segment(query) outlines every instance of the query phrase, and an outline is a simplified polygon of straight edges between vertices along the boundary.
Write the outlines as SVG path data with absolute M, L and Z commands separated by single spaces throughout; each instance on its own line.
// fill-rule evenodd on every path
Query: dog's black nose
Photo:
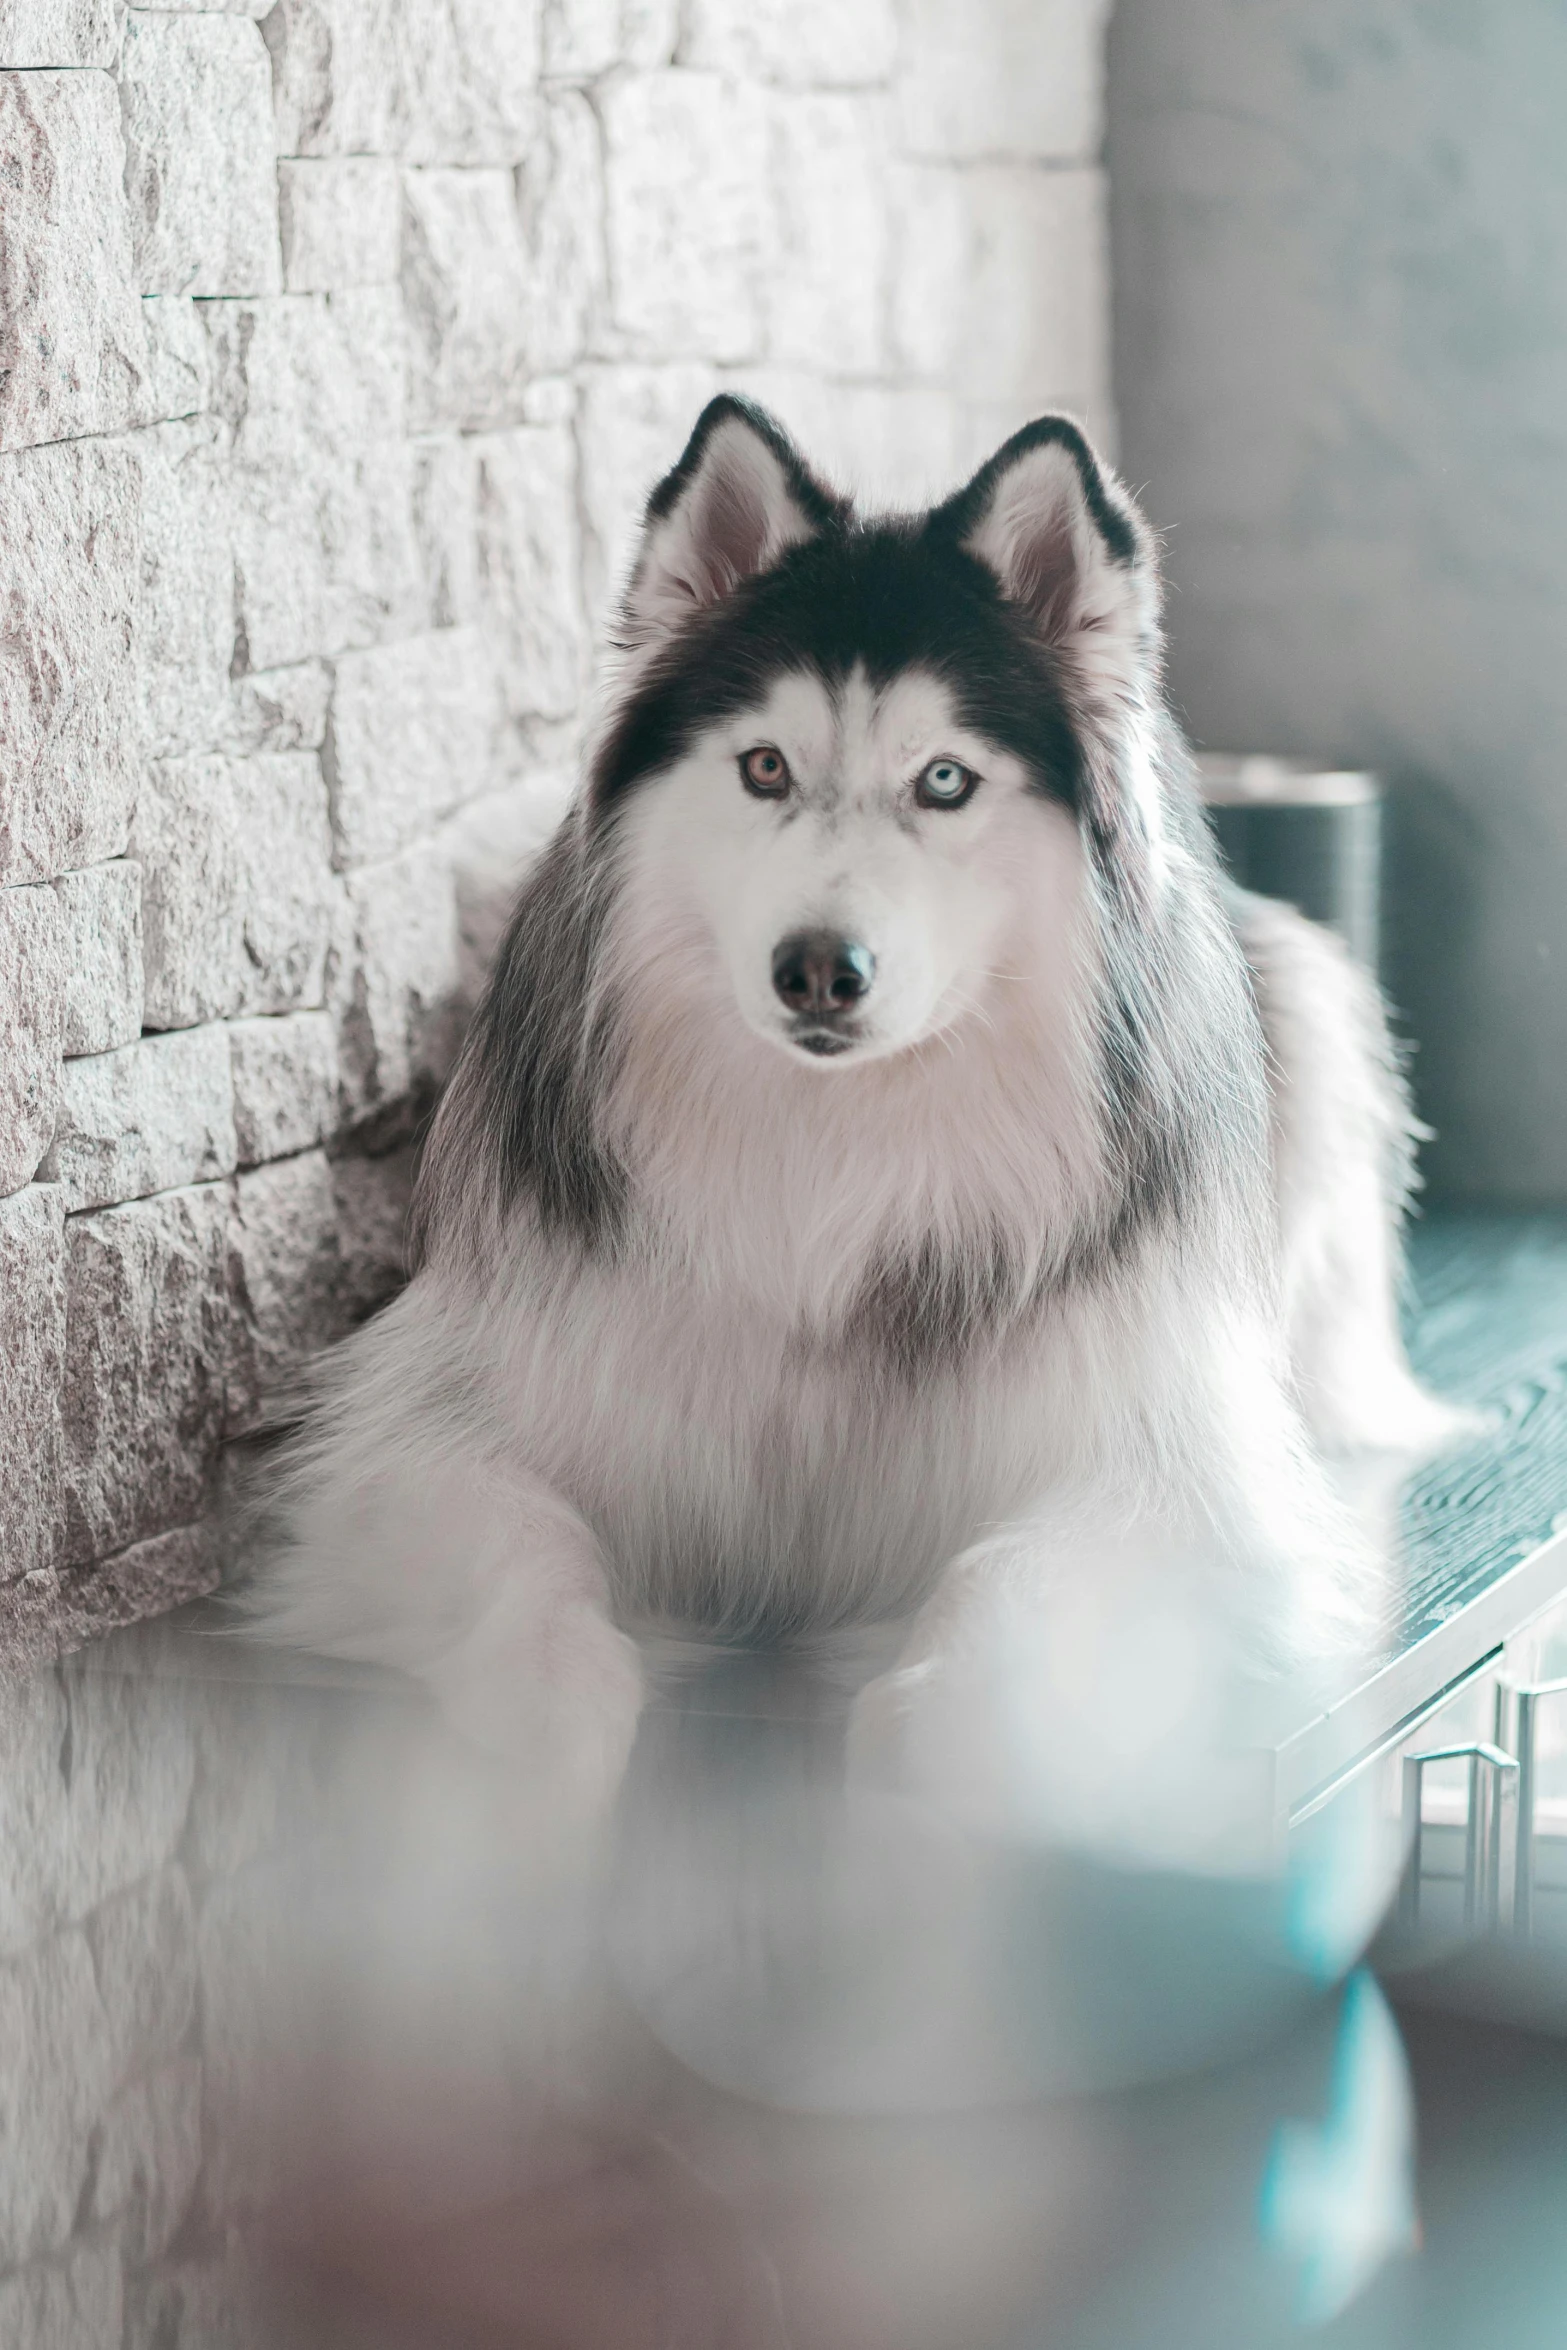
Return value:
M 875 959 L 866 947 L 824 931 L 797 933 L 780 942 L 773 955 L 772 974 L 775 991 L 791 1013 L 820 1016 L 849 1012 L 868 994 L 875 974 Z

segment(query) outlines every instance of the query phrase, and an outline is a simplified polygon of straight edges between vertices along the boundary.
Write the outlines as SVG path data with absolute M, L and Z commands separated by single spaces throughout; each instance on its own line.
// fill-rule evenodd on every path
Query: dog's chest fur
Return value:
M 610 1568 L 618 1611 L 629 1620 L 672 1620 L 753 1638 L 874 1617 L 913 1605 L 952 1556 L 1019 1510 L 1063 1469 L 1064 1390 L 1083 1351 L 1074 1316 L 1045 1309 L 1007 1337 L 988 1334 L 923 1365 L 917 1378 L 870 1331 L 817 1337 L 747 1297 L 625 1270 L 584 1274 L 508 1348 L 505 1401 L 537 1467 L 589 1520 Z

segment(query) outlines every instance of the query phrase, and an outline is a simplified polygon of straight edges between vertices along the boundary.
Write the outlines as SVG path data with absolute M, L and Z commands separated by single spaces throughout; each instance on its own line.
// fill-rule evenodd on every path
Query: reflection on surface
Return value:
M 583 1842 L 400 1690 L 313 1675 L 196 1632 L 129 1637 L 5 1696 L 0 1849 L 4 2087 L 0 2166 L 0 2341 L 155 2350 L 409 2344 L 820 2345 L 826 2350 L 1041 2344 L 1122 2350 L 1186 2339 L 1250 2350 L 1326 2323 L 1334 2340 L 1410 2345 L 1423 2265 L 1410 2262 L 1409 2107 L 1397 2030 L 1368 1976 L 1331 1986 L 1370 1919 L 1313 1950 L 1300 1916 L 1331 1914 L 1353 1834 L 1319 1826 L 1309 1855 L 1235 1868 L 1133 1865 L 973 1810 L 845 1777 L 846 1700 L 809 1673 L 728 1662 L 665 1686 L 647 1716 L 619 1822 Z

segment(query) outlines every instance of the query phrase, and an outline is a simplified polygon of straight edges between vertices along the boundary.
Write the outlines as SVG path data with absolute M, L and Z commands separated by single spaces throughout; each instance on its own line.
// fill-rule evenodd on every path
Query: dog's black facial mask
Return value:
M 813 476 L 778 424 L 748 403 L 725 394 L 706 408 L 679 463 L 654 492 L 623 612 L 624 641 L 639 665 L 630 698 L 595 763 L 593 809 L 603 815 L 638 781 L 669 769 L 709 724 L 762 700 L 780 674 L 809 667 L 835 688 L 859 665 L 874 686 L 917 667 L 948 685 L 966 725 L 1020 757 L 1041 792 L 1077 809 L 1094 799 L 1088 732 L 1141 690 L 1154 665 L 1157 591 L 1144 528 L 1073 422 L 1049 416 L 1015 434 L 959 494 L 926 516 L 863 520 Z

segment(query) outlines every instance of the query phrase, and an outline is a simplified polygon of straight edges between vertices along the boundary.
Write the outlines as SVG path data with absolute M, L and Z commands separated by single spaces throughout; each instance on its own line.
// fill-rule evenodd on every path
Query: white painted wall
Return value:
M 1420 1099 L 1439 1132 L 1428 1167 L 1443 1191 L 1516 1203 L 1567 1199 L 1567 13 L 1547 0 L 1119 0 L 1110 40 L 1109 159 L 1113 195 L 1116 381 L 1124 463 L 1168 537 L 1174 688 L 1197 736 L 1214 748 L 1265 748 L 1374 763 L 1397 785 L 1390 980 L 1417 1040 Z

